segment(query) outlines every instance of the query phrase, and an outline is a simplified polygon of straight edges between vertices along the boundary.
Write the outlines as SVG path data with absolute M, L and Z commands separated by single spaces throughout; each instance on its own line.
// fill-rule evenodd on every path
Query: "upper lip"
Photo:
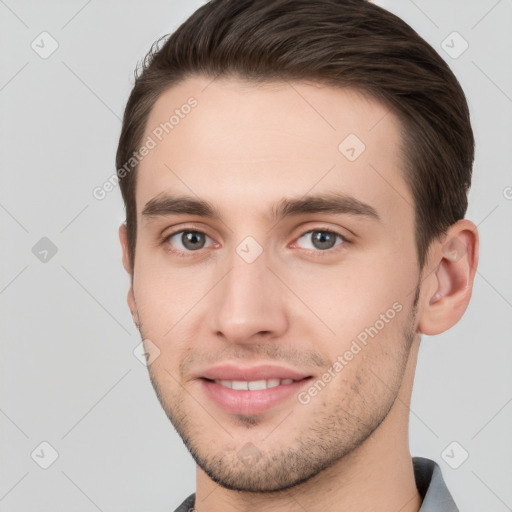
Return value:
M 285 367 L 265 364 L 256 366 L 248 367 L 237 366 L 233 364 L 223 364 L 211 367 L 200 373 L 197 377 L 212 380 L 258 381 L 256 380 L 281 379 L 287 379 L 300 380 L 311 376 Z

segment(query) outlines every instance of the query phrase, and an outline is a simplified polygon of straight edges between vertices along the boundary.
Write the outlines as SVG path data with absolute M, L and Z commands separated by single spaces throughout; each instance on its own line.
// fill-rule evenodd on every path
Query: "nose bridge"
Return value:
M 287 328 L 287 315 L 279 288 L 279 282 L 269 268 L 269 255 L 261 249 L 257 255 L 256 248 L 251 240 L 247 240 L 238 246 L 229 259 L 228 264 L 230 269 L 224 279 L 220 282 L 215 294 L 215 303 L 213 317 L 213 329 L 220 335 L 233 342 L 240 343 L 251 341 L 252 335 L 264 333 L 268 336 L 279 335 Z

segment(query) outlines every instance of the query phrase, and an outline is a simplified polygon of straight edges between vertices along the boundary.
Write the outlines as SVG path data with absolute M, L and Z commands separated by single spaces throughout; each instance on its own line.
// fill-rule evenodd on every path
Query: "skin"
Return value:
M 150 114 L 144 139 L 193 95 L 199 104 L 140 162 L 136 194 L 138 221 L 135 261 L 130 261 L 124 224 L 119 229 L 125 267 L 132 277 L 127 301 L 142 337 L 160 350 L 159 356 L 148 367 L 160 403 L 197 462 L 196 505 L 197 511 L 322 510 L 364 510 L 417 511 L 422 504 L 415 483 L 408 443 L 409 407 L 420 336 L 441 333 L 459 321 L 469 301 L 477 263 L 478 239 L 475 225 L 463 219 L 449 228 L 447 236 L 433 242 L 424 270 L 419 269 L 414 238 L 414 203 L 401 169 L 399 120 L 382 105 L 356 91 L 303 83 L 250 84 L 235 78 L 213 79 L 192 77 L 162 94 Z M 365 328 L 372 326 L 395 303 L 402 308 L 307 405 L 294 396 L 259 415 L 226 413 L 206 396 L 196 375 L 217 363 L 252 364 L 273 362 L 319 379 Z M 309 213 L 272 220 L 270 212 L 282 199 L 336 192 L 344 194 L 373 207 L 379 218 L 348 213 Z M 210 201 L 221 215 L 217 220 L 189 214 L 142 215 L 146 203 L 163 194 L 181 194 Z M 339 144 L 352 132 L 367 146 L 355 161 L 349 161 L 338 149 Z M 204 248 L 187 251 L 180 236 L 168 236 L 185 229 L 205 232 Z M 256 239 L 263 253 L 249 264 L 235 250 L 248 235 Z M 332 249 L 318 248 L 310 234 L 313 230 L 339 233 Z M 253 457 L 249 461 L 242 456 L 249 450 Z

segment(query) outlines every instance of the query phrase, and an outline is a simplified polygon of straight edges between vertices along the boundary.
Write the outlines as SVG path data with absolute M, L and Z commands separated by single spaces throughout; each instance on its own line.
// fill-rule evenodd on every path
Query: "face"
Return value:
M 139 165 L 136 196 L 138 228 L 132 286 L 128 299 L 149 353 L 157 356 L 149 366 L 151 380 L 164 409 L 200 467 L 211 479 L 232 490 L 261 491 L 284 489 L 310 478 L 355 450 L 383 423 L 399 391 L 416 327 L 414 304 L 420 275 L 415 245 L 413 200 L 401 172 L 399 121 L 384 106 L 354 91 L 301 83 L 249 84 L 234 79 L 208 80 L 195 76 L 165 92 L 156 103 L 148 120 L 144 141 L 156 142 Z

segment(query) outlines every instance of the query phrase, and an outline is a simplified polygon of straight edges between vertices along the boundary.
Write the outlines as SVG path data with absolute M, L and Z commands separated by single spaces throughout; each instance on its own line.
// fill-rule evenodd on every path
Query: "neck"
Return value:
M 412 345 L 406 370 L 399 394 L 386 418 L 367 440 L 355 450 L 332 466 L 299 485 L 285 490 L 266 493 L 254 493 L 233 491 L 221 487 L 210 479 L 198 466 L 197 470 L 195 511 L 200 512 L 262 512 L 270 509 L 276 512 L 287 512 L 301 509 L 310 512 L 324 512 L 328 510 L 359 512 L 382 511 L 418 512 L 422 501 L 416 487 L 411 455 L 409 451 L 408 428 L 409 406 L 419 344 L 419 337 Z

